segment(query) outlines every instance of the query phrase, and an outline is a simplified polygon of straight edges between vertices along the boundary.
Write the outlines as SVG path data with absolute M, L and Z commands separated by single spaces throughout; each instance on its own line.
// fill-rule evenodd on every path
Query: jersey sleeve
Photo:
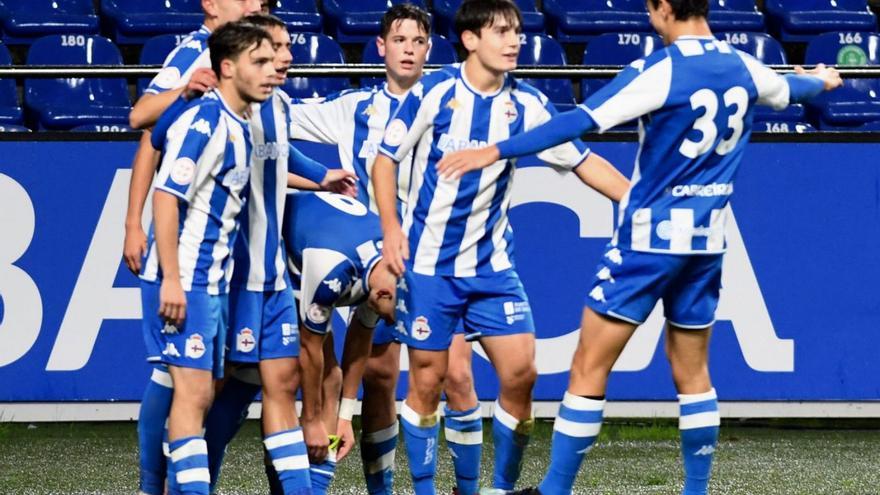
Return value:
M 164 148 L 165 142 L 169 128 L 185 110 L 188 102 L 185 98 L 181 95 L 164 111 L 155 125 L 151 133 L 151 143 L 154 149 L 161 152 Z
M 769 106 L 777 110 L 785 109 L 790 104 L 790 90 L 789 85 L 783 76 L 779 75 L 773 70 L 765 66 L 752 56 L 737 50 L 738 54 L 748 70 L 755 85 L 758 95 L 757 104 Z
M 403 161 L 412 149 L 426 132 L 433 126 L 433 118 L 436 112 L 431 110 L 423 98 L 424 86 L 420 81 L 408 94 L 388 123 L 385 130 L 379 152 L 387 156 L 397 163 Z
M 343 294 L 347 293 L 354 281 L 356 271 L 352 262 L 343 254 L 329 249 L 315 248 L 308 248 L 303 251 L 298 308 L 301 323 L 309 330 L 316 333 L 323 334 L 329 330 L 332 311 Z
M 290 106 L 290 138 L 327 144 L 338 144 L 341 138 L 340 132 L 342 127 L 354 119 L 354 107 L 357 101 L 354 94 L 343 94 L 336 97 L 332 97 L 314 102 L 292 102 Z
M 600 133 L 619 125 L 661 108 L 667 99 L 671 88 L 672 68 L 672 60 L 664 50 L 653 54 L 646 58 L 637 60 L 624 69 L 611 81 L 587 99 L 578 107 L 586 112 L 596 124 Z
M 186 86 L 193 70 L 197 68 L 211 66 L 206 44 L 194 39 L 183 42 L 171 52 L 164 62 L 162 70 L 152 79 L 144 93 L 156 94 Z
M 579 139 L 575 139 L 544 150 L 537 154 L 538 158 L 544 162 L 568 169 L 572 169 L 578 166 L 589 155 L 590 150 L 584 142 Z M 536 90 L 537 94 L 532 98 L 525 98 L 525 130 L 527 131 L 537 127 L 551 120 L 557 113 L 554 104 L 544 95 Z
M 217 105 L 199 105 L 183 113 L 171 126 L 168 131 L 165 143 L 165 149 L 156 183 L 156 188 L 177 196 L 181 200 L 188 202 L 193 198 L 195 179 L 198 174 L 198 167 L 208 143 L 215 134 L 225 132 L 220 123 L 220 111 Z

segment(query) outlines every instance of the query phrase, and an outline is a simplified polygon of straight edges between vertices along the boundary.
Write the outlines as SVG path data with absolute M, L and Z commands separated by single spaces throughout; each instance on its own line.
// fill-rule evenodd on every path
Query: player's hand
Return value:
M 463 150 L 444 155 L 438 163 L 437 168 L 441 177 L 448 180 L 455 180 L 468 172 L 486 167 L 499 160 L 499 152 L 497 147 L 493 145 L 482 148 Z
M 382 249 L 383 257 L 386 260 L 391 271 L 396 277 L 401 277 L 405 270 L 404 260 L 409 260 L 408 240 L 398 224 L 394 227 L 387 229 L 384 236 Z
M 345 195 L 354 198 L 357 196 L 357 176 L 352 172 L 342 169 L 329 169 L 324 180 L 320 185 L 322 190 Z
M 185 294 L 179 280 L 175 280 L 166 278 L 162 282 L 160 289 L 160 300 L 159 315 L 169 322 L 176 326 L 181 326 L 186 316 L 186 308 L 187 304 Z
M 138 225 L 130 227 L 126 227 L 125 232 L 123 256 L 125 264 L 134 275 L 138 275 L 141 268 L 141 260 L 147 248 L 147 239 L 142 227 L 139 223 Z
M 216 75 L 212 69 L 208 68 L 200 68 L 194 71 L 184 90 L 184 97 L 188 100 L 198 97 L 216 87 L 218 83 Z
M 811 75 L 820 78 L 824 83 L 824 88 L 826 92 L 842 86 L 843 81 L 837 69 L 833 67 L 828 67 L 821 63 L 811 70 L 806 70 L 801 66 L 795 66 L 795 73 L 803 75 Z
M 337 452 L 337 462 L 339 462 L 348 455 L 355 445 L 356 442 L 351 421 L 343 419 L 338 419 L 337 426 L 337 434 L 340 438 L 339 445 Z
M 317 419 L 309 421 L 302 421 L 302 425 L 304 438 L 307 447 L 308 457 L 312 463 L 320 463 L 328 456 L 330 441 L 325 426 L 319 417 Z

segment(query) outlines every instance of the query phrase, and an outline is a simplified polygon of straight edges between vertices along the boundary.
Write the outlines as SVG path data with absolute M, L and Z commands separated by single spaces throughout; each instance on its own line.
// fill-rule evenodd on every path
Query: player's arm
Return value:
M 159 314 L 168 321 L 176 325 L 180 325 L 186 317 L 186 298 L 181 284 L 178 257 L 178 239 L 179 217 L 178 197 L 163 190 L 157 190 L 153 196 L 154 226 L 155 240 L 158 252 L 159 262 L 163 276 L 160 289 L 160 301 Z
M 288 186 L 300 189 L 328 191 L 355 197 L 357 193 L 356 177 L 354 173 L 341 169 L 329 169 L 320 163 L 307 156 L 290 144 L 288 159 Z
M 583 162 L 574 169 L 575 173 L 583 183 L 615 202 L 620 202 L 630 187 L 630 181 L 622 174 L 609 162 L 604 158 L 592 151 Z
M 301 422 L 309 457 L 314 462 L 319 462 L 328 456 L 329 440 L 327 431 L 322 420 L 321 413 L 323 405 L 322 398 L 323 371 L 324 363 L 323 348 L 326 334 L 313 331 L 301 324 L 301 342 L 300 363 L 302 374 L 301 386 L 302 400 Z
M 758 94 L 757 103 L 780 110 L 792 103 L 808 101 L 822 92 L 834 89 L 842 85 L 842 80 L 836 69 L 820 64 L 810 71 L 806 71 L 800 66 L 796 66 L 796 74 L 788 74 L 782 77 L 750 55 L 737 51 L 739 55 L 749 72 Z
M 142 224 L 143 211 L 149 189 L 158 164 L 160 154 L 150 145 L 151 135 L 150 130 L 145 130 L 142 136 L 132 164 L 132 171 L 130 179 L 127 210 L 125 224 L 125 232 L 123 256 L 126 265 L 134 274 L 138 274 L 141 268 L 141 260 L 146 250 L 147 239 Z
M 351 98 L 344 95 L 335 95 L 322 100 L 311 102 L 295 101 L 290 104 L 290 139 L 337 145 L 340 139 L 341 123 L 349 121 L 355 118 L 354 113 L 355 109 L 350 103 Z
M 358 392 L 372 348 L 372 341 L 374 329 L 378 322 L 378 315 L 370 309 L 366 302 L 360 305 L 355 312 L 350 323 L 346 334 L 341 365 L 343 376 L 337 431 L 342 440 L 337 455 L 337 460 L 341 461 L 351 450 L 355 444 L 355 439 L 351 423 Z
M 176 99 L 182 95 L 188 100 L 192 99 L 217 86 L 216 74 L 210 68 L 199 68 L 193 72 L 187 83 L 177 88 L 159 91 L 156 83 L 152 83 L 149 90 L 143 94 L 133 107 L 129 117 L 131 128 L 140 129 L 152 126 L 158 121 L 162 114 Z

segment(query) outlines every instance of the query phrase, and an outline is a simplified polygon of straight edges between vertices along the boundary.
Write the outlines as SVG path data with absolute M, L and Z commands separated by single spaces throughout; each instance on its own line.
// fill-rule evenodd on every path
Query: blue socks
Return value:
M 328 489 L 335 475 L 336 467 L 336 450 L 330 450 L 327 457 L 321 463 L 315 464 L 310 464 L 310 475 L 312 491 L 310 492 L 314 495 L 326 495 Z
M 679 395 L 680 411 L 679 423 L 681 442 L 681 449 L 685 475 L 683 495 L 705 495 L 707 492 L 713 458 L 717 443 L 719 433 L 720 419 L 716 393 L 713 387 L 709 392 L 698 394 Z
M 306 446 L 304 442 L 302 429 L 298 427 L 293 429 L 275 433 L 265 436 L 264 445 L 268 452 L 274 468 L 278 475 L 278 479 L 283 489 L 284 495 L 308 495 L 312 493 L 309 472 L 309 463 Z
M 219 478 L 222 464 L 228 444 L 239 430 L 247 416 L 248 408 L 261 388 L 260 386 L 245 382 L 233 376 L 227 380 L 222 389 L 213 402 L 205 421 L 205 440 L 208 446 L 209 469 L 211 476 L 211 490 L 213 491 Z
M 493 487 L 497 489 L 512 490 L 519 476 L 524 452 L 529 440 L 534 423 L 532 418 L 521 420 L 514 417 L 502 409 L 500 402 L 496 401 L 494 409 L 493 426 L 493 438 L 495 450 L 495 464 L 493 482 Z
M 539 486 L 542 495 L 570 495 L 576 477 L 584 457 L 594 443 L 599 433 L 603 418 L 604 400 L 596 400 L 578 396 L 566 392 L 554 425 L 551 450 L 551 464 L 545 477 Z
M 479 479 L 483 436 L 481 410 L 479 404 L 475 407 L 464 411 L 457 411 L 444 407 L 445 434 L 446 442 L 452 456 L 455 470 L 456 484 L 461 495 L 476 495 L 479 490 Z
M 147 385 L 141 402 L 137 428 L 138 434 L 140 479 L 139 490 L 149 495 L 162 495 L 165 489 L 166 469 L 166 459 L 163 449 L 163 445 L 165 425 L 170 409 L 173 393 L 173 386 L 171 377 L 165 365 L 154 365 L 151 378 Z
M 190 436 L 173 441 L 169 444 L 171 461 L 176 479 L 177 488 L 170 493 L 174 495 L 209 495 L 210 491 L 209 485 L 210 477 L 208 466 L 207 446 L 203 437 L 199 436 Z
M 435 495 L 434 476 L 436 471 L 437 453 L 437 442 L 439 431 L 439 418 L 436 412 L 430 415 L 423 416 L 411 409 L 404 400 L 401 409 L 401 420 L 415 495 Z
M 393 495 L 393 473 L 396 447 L 398 436 L 399 424 L 396 422 L 390 426 L 375 432 L 363 433 L 361 441 L 361 454 L 365 479 L 369 495 Z

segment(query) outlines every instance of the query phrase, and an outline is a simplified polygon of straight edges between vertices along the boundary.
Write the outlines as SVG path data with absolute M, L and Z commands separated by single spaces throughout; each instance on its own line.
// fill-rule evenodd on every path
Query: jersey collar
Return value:
M 392 94 L 388 89 L 388 84 L 386 81 L 382 86 L 382 91 L 388 98 L 397 100 L 398 102 L 402 102 L 410 92 L 408 91 L 400 95 Z
M 510 74 L 505 74 L 503 83 L 499 89 L 492 93 L 488 93 L 482 92 L 473 87 L 471 83 L 468 80 L 465 71 L 466 62 L 462 62 L 459 66 L 459 71 L 460 77 L 465 87 L 470 91 L 476 95 L 485 98 L 492 98 L 502 93 L 508 86 L 510 82 Z
M 211 34 L 212 31 L 204 24 L 203 24 L 199 27 L 198 31 L 203 33 L 206 34 Z
M 229 107 L 229 106 L 224 99 L 220 91 L 216 89 L 212 90 L 212 91 L 217 97 L 224 111 L 240 124 L 245 127 L 247 127 L 247 123 L 244 119 L 240 117 L 233 111 Z

